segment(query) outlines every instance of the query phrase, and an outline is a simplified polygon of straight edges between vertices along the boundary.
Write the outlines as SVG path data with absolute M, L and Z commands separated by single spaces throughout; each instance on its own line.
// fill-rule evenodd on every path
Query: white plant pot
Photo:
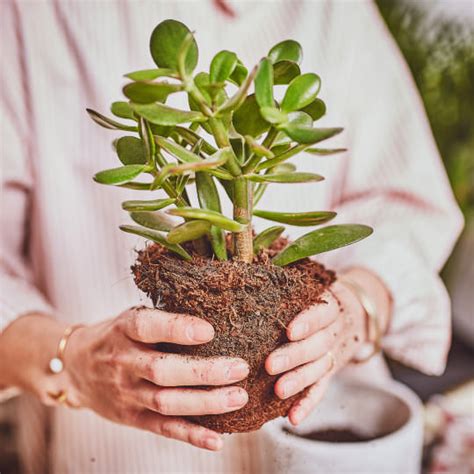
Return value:
M 392 381 L 387 382 L 384 386 L 373 386 L 358 382 L 337 380 L 333 382 L 324 399 L 305 422 L 296 428 L 283 418 L 271 422 L 262 428 L 263 458 L 261 464 L 266 472 L 274 474 L 315 473 L 357 473 L 370 474 L 374 473 L 407 474 L 420 472 L 423 440 L 422 404 L 418 397 L 412 391 L 402 384 Z M 326 429 L 349 429 L 363 436 L 377 438 L 369 441 L 353 442 L 332 442 L 314 441 L 290 434 L 286 430 L 302 435 Z

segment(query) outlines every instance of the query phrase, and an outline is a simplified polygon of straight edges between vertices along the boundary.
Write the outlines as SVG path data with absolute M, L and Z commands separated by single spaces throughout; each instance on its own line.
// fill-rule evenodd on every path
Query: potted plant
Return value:
M 295 212 L 290 213 L 261 209 L 256 206 L 269 184 L 290 183 L 301 184 L 319 182 L 324 178 L 317 174 L 297 171 L 287 160 L 303 151 L 314 156 L 337 153 L 344 150 L 318 148 L 314 145 L 341 132 L 342 128 L 315 128 L 312 124 L 325 114 L 325 103 L 317 97 L 321 79 L 314 73 L 301 73 L 302 48 L 297 42 L 290 40 L 279 43 L 249 72 L 234 52 L 220 51 L 213 58 L 208 72 L 193 73 L 198 61 L 198 49 L 194 36 L 184 24 L 174 20 L 165 20 L 155 28 L 150 38 L 150 51 L 157 68 L 138 71 L 125 75 L 131 81 L 122 89 L 128 101 L 114 102 L 110 111 L 118 118 L 128 120 L 126 124 L 88 109 L 91 118 L 104 128 L 126 131 L 127 135 L 113 141 L 122 166 L 97 173 L 94 178 L 98 183 L 161 193 L 157 199 L 125 201 L 122 206 L 137 225 L 121 225 L 122 231 L 142 236 L 153 243 L 140 251 L 132 269 L 138 288 L 150 296 L 155 306 L 170 311 L 196 315 L 210 322 L 215 327 L 215 337 L 210 343 L 197 346 L 158 345 L 159 350 L 198 356 L 226 355 L 245 358 L 250 366 L 250 375 L 241 384 L 249 393 L 249 402 L 242 410 L 222 415 L 192 417 L 194 421 L 220 432 L 239 432 L 255 430 L 268 420 L 287 413 L 295 398 L 279 400 L 272 390 L 276 377 L 265 373 L 264 360 L 276 347 L 286 342 L 285 327 L 299 312 L 311 305 L 323 302 L 322 293 L 335 281 L 335 274 L 307 257 L 354 243 L 370 235 L 373 229 L 362 225 L 333 225 L 313 230 L 291 243 L 281 236 L 285 229 L 281 224 L 297 226 L 318 226 L 335 218 L 333 211 Z M 176 109 L 165 103 L 172 94 L 187 94 L 189 110 Z M 254 216 L 278 223 L 255 236 L 251 225 Z M 229 199 L 233 208 L 233 217 L 222 214 L 221 198 Z M 190 185 L 195 187 L 198 199 L 192 200 L 188 192 Z M 282 92 L 282 100 L 275 100 L 274 93 Z M 135 180 L 142 175 L 148 176 L 149 180 Z M 255 93 L 248 93 L 253 83 Z M 180 218 L 178 223 L 169 216 Z

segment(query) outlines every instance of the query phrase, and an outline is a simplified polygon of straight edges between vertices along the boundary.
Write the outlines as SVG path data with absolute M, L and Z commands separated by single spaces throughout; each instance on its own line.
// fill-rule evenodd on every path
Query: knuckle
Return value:
M 159 390 L 154 394 L 153 399 L 153 404 L 154 410 L 161 414 L 165 415 L 169 414 L 170 408 L 169 403 L 166 396 L 164 392 Z
M 149 362 L 147 371 L 149 380 L 153 381 L 156 385 L 166 385 L 166 380 L 165 375 L 163 370 L 162 357 L 152 358 Z
M 167 438 L 173 438 L 174 436 L 174 422 L 170 421 L 165 421 L 161 424 L 160 428 L 160 432 L 159 434 Z

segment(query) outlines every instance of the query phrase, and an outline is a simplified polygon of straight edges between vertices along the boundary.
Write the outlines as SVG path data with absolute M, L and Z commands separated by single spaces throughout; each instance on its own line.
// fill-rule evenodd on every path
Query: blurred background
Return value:
M 453 301 L 454 331 L 453 343 L 446 372 L 442 377 L 428 377 L 394 363 L 390 363 L 394 376 L 412 387 L 427 404 L 427 452 L 425 468 L 432 472 L 474 472 L 474 240 L 474 0 L 375 0 L 387 26 L 398 44 L 411 70 L 423 100 L 430 123 L 456 198 L 465 216 L 466 226 L 450 260 L 442 273 Z M 14 428 L 8 418 L 12 401 L 0 406 L 0 474 L 18 473 L 18 463 L 13 444 Z

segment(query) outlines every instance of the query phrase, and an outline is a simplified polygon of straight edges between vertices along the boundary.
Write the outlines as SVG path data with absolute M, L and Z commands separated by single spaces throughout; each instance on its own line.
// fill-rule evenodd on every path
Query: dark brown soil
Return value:
M 265 358 L 277 347 L 288 341 L 285 331 L 286 326 L 298 313 L 315 303 L 325 304 L 320 295 L 335 281 L 335 274 L 317 263 L 307 259 L 283 268 L 272 265 L 269 260 L 275 250 L 285 245 L 286 240 L 281 239 L 274 248 L 259 255 L 252 264 L 234 261 L 221 262 L 194 254 L 192 262 L 186 262 L 155 243 L 138 253 L 137 262 L 132 268 L 137 286 L 151 298 L 155 306 L 167 311 L 194 315 L 203 318 L 212 324 L 215 330 L 215 338 L 209 343 L 197 346 L 181 346 L 170 344 L 159 344 L 159 350 L 204 357 L 221 356 L 241 357 L 250 364 L 250 372 L 248 378 L 238 384 L 246 389 L 249 395 L 249 401 L 243 409 L 222 415 L 213 415 L 190 417 L 193 421 L 219 432 L 226 433 L 256 431 L 266 422 L 274 418 L 287 415 L 295 397 L 282 401 L 274 395 L 274 383 L 278 377 L 268 375 L 264 368 Z
M 379 438 L 381 436 L 369 436 L 359 433 L 348 428 L 346 429 L 329 429 L 318 431 L 314 431 L 301 435 L 288 430 L 287 431 L 290 435 L 314 441 L 330 442 L 335 443 L 342 443 L 365 442 L 374 440 Z

